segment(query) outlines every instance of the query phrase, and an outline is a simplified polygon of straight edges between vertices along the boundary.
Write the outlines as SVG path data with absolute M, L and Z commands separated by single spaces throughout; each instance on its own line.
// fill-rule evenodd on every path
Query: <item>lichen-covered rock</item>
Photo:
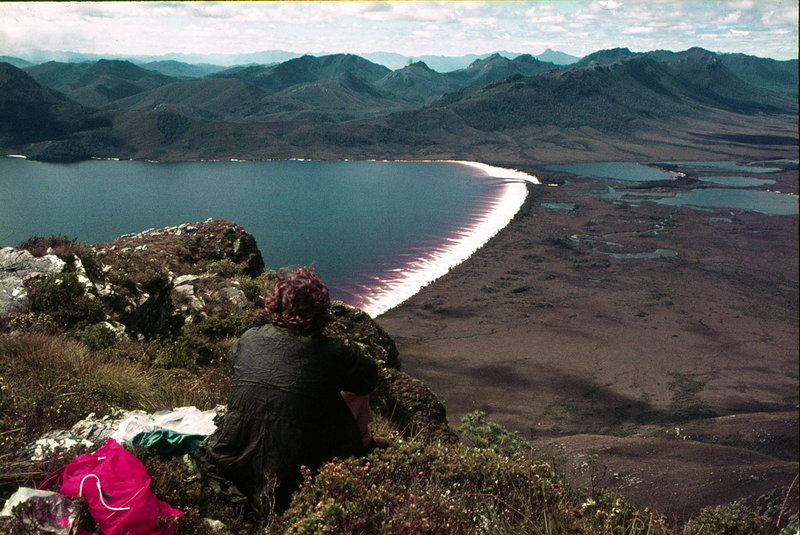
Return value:
M 388 368 L 381 368 L 379 382 L 371 397 L 371 403 L 374 410 L 391 421 L 393 425 L 404 437 L 416 437 L 426 442 L 434 442 L 453 443 L 458 442 L 458 436 L 448 425 L 445 407 L 431 390 L 422 382 L 399 370 Z
M 7 316 L 20 312 L 26 305 L 28 298 L 28 292 L 24 281 L 35 274 L 62 273 L 67 263 L 54 255 L 48 255 L 36 257 L 26 250 L 20 250 L 10 247 L 0 248 L 0 317 Z
M 370 316 L 360 309 L 346 305 L 340 302 L 334 302 L 331 306 L 332 321 L 326 327 L 325 331 L 326 335 L 342 339 L 349 345 L 356 346 L 385 367 L 396 368 L 400 367 L 397 348 L 393 340 Z
M 124 235 L 110 242 L 96 245 L 97 254 L 104 264 L 113 266 L 118 263 L 127 264 L 126 259 L 136 256 L 138 264 L 149 265 L 154 258 L 162 268 L 177 275 L 196 273 L 211 262 L 227 260 L 238 266 L 243 273 L 253 277 L 259 275 L 264 269 L 263 259 L 254 238 L 239 225 L 222 219 L 211 219 L 198 223 L 185 223 L 177 226 L 146 230 L 138 233 Z
M 4 248 L 0 254 L 0 317 L 7 316 L 5 323 L 15 330 L 53 323 L 49 308 L 58 304 L 45 293 L 57 288 L 59 282 L 42 279 L 42 274 L 64 273 L 74 298 L 91 305 L 91 317 L 82 319 L 78 310 L 66 317 L 63 310 L 56 311 L 63 327 L 75 329 L 101 321 L 119 322 L 134 339 L 177 335 L 185 324 L 200 322 L 210 316 L 245 310 L 252 306 L 236 277 L 254 277 L 262 273 L 264 263 L 254 238 L 240 226 L 226 220 L 210 219 L 199 223 L 190 223 L 129 234 L 93 247 L 57 238 L 33 237 L 20 245 L 23 249 Z M 38 290 L 40 307 L 32 312 L 42 317 L 17 322 L 14 317 L 30 309 L 28 303 Z
M 246 308 L 249 303 L 233 277 L 237 273 L 253 277 L 258 276 L 264 269 L 263 259 L 254 238 L 238 225 L 227 220 L 210 219 L 200 223 L 189 223 L 123 235 L 113 241 L 96 245 L 97 261 L 103 268 L 104 275 L 111 284 L 103 287 L 105 293 L 114 304 L 115 313 L 132 334 L 148 338 L 161 335 L 176 334 L 185 323 L 195 323 L 215 313 Z M 221 265 L 230 273 L 217 274 Z

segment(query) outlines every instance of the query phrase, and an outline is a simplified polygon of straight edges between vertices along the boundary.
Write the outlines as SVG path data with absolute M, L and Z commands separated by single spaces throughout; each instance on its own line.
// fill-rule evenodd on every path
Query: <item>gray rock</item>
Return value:
M 37 258 L 26 250 L 21 250 L 11 247 L 0 248 L 0 316 L 7 316 L 15 313 L 26 304 L 28 295 L 23 283 L 25 278 L 37 273 L 59 273 L 63 271 L 66 263 L 55 255 L 47 255 Z
M 127 333 L 125 325 L 119 322 L 115 321 L 103 321 L 102 324 L 104 326 L 115 334 L 118 340 L 129 340 L 130 338 Z
M 223 288 L 220 292 L 222 299 L 237 308 L 242 309 L 246 308 L 249 304 L 246 296 L 241 289 L 232 286 Z

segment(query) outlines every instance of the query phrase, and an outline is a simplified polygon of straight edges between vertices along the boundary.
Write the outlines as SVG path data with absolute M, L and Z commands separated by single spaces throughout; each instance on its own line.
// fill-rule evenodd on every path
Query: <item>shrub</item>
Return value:
M 315 477 L 307 471 L 304 483 L 281 520 L 281 528 L 288 534 L 316 534 L 333 533 L 418 534 L 508 532 L 531 532 L 566 496 L 566 489 L 547 464 L 519 463 L 485 449 L 478 449 L 462 446 L 425 445 L 415 442 L 406 442 L 364 458 L 325 464 Z
M 96 261 L 96 252 L 90 245 L 79 242 L 76 238 L 72 238 L 62 235 L 52 235 L 47 238 L 35 235 L 16 245 L 18 249 L 23 249 L 28 250 L 34 257 L 41 257 L 49 253 L 57 256 L 69 264 L 74 262 L 75 257 L 79 259 L 87 272 L 90 278 L 94 279 L 100 276 L 101 271 Z
M 89 324 L 98 322 L 103 319 L 103 311 L 100 302 L 86 294 L 84 288 L 74 273 L 58 273 L 56 274 L 47 274 L 41 279 L 34 281 L 29 289 L 29 299 L 31 311 L 35 313 L 48 315 L 52 321 L 68 329 L 76 329 L 84 327 Z
M 259 305 L 264 295 L 265 291 L 264 284 L 255 279 L 246 276 L 242 276 L 237 279 L 240 284 L 240 288 L 249 302 L 254 304 Z
M 211 488 L 202 484 L 194 471 L 178 458 L 164 459 L 143 449 L 137 448 L 133 451 L 143 462 L 148 473 L 152 478 L 150 489 L 161 499 L 183 512 L 176 535 L 201 535 L 219 533 L 210 528 L 205 519 L 212 519 L 222 522 L 227 528 L 226 534 L 253 533 L 253 524 L 247 521 L 243 507 L 219 499 Z
M 117 336 L 113 329 L 102 323 L 98 323 L 87 327 L 81 331 L 79 338 L 82 343 L 89 349 L 93 351 L 98 351 L 112 347 L 117 341 Z
M 252 326 L 252 318 L 249 311 L 232 311 L 224 315 L 214 316 L 210 316 L 193 325 L 187 326 L 183 330 L 206 337 L 212 340 L 220 341 L 226 338 L 238 337 Z
M 52 249 L 52 254 L 55 254 L 61 258 L 66 260 L 63 256 L 77 240 L 63 235 L 53 235 L 47 238 L 35 235 L 27 239 L 17 245 L 17 249 L 22 249 L 27 250 L 35 257 L 41 257 L 47 254 L 48 249 Z
M 157 349 L 154 364 L 162 368 L 180 368 L 191 371 L 197 371 L 201 363 L 209 363 L 213 358 L 214 353 L 213 345 L 199 336 L 181 336 L 176 339 L 160 338 L 153 343 Z
M 233 339 L 239 336 L 252 326 L 254 321 L 250 311 L 242 310 L 236 310 L 223 315 L 207 317 L 196 324 L 185 324 L 182 328 L 180 335 L 173 339 L 166 337 L 159 339 L 155 344 L 157 351 L 154 361 L 157 366 L 165 368 L 181 368 L 192 371 L 197 371 L 200 367 L 223 361 L 227 354 Z
M 725 506 L 707 507 L 703 509 L 686 523 L 683 531 L 684 535 L 702 535 L 706 534 L 725 535 L 760 535 L 765 533 L 768 519 L 749 510 L 737 503 L 733 503 Z
M 246 266 L 238 264 L 227 258 L 208 262 L 204 267 L 205 271 L 217 274 L 223 277 L 228 278 L 236 277 L 236 276 L 241 275 Z
M 459 430 L 463 437 L 469 440 L 479 448 L 488 448 L 497 453 L 507 455 L 512 455 L 529 452 L 531 448 L 529 443 L 515 431 L 510 431 L 496 423 L 487 421 L 485 411 L 473 411 L 462 418 Z

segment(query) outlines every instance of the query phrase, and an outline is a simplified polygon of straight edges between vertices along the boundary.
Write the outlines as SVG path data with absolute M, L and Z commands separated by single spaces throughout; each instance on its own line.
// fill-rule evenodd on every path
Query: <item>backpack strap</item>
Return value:
M 103 495 L 104 493 L 101 487 L 100 481 L 99 477 L 95 474 L 88 474 L 83 477 L 80 483 L 79 492 L 79 496 L 84 496 L 83 487 L 85 482 L 87 478 L 92 478 L 96 479 L 96 484 L 98 492 L 99 499 L 101 504 L 107 509 L 111 511 L 123 511 L 131 509 L 131 507 L 112 507 L 107 504 L 104 500 Z
M 59 468 L 48 475 L 38 484 L 36 488 L 40 490 L 45 490 L 51 487 L 56 480 L 60 479 L 64 472 L 67 465 L 64 465 Z

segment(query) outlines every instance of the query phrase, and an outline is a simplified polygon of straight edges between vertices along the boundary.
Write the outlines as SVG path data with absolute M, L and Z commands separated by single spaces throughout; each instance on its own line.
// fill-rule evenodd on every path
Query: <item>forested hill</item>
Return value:
M 509 59 L 498 54 L 477 60 L 467 68 L 441 74 L 420 61 L 394 71 L 356 55 L 304 56 L 273 65 L 250 65 L 221 70 L 172 62 L 154 70 L 116 59 L 84 63 L 47 63 L 20 68 L 3 63 L 0 85 L 0 138 L 3 150 L 49 160 L 113 157 L 168 159 L 226 158 L 370 158 L 482 157 L 491 153 L 502 159 L 535 160 L 543 158 L 536 150 L 592 151 L 598 143 L 629 146 L 636 153 L 653 155 L 670 144 L 691 144 L 699 138 L 726 143 L 740 135 L 751 140 L 758 129 L 761 141 L 778 149 L 796 143 L 797 85 L 797 61 L 780 61 L 737 54 L 717 54 L 696 47 L 679 53 L 663 51 L 634 53 L 626 49 L 601 50 L 565 67 L 524 55 Z M 764 120 L 773 125 L 764 132 Z

